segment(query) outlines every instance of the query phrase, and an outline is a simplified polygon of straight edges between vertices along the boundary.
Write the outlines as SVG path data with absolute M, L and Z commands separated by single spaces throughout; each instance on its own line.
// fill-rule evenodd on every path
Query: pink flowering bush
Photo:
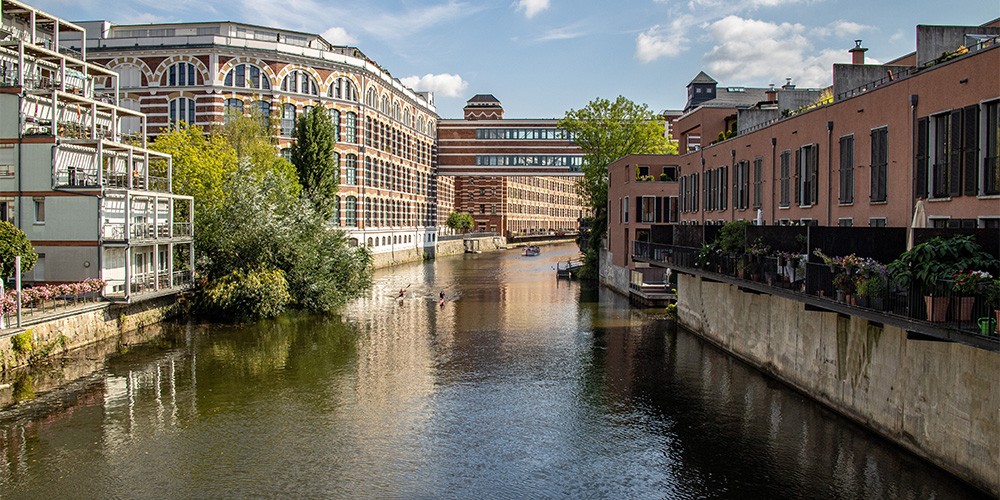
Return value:
M 39 307 L 46 301 L 62 298 L 79 298 L 85 294 L 102 290 L 106 283 L 102 280 L 93 278 L 77 283 L 50 285 L 44 285 L 21 289 L 21 307 Z M 0 299 L 0 314 L 12 314 L 17 310 L 16 290 L 11 289 L 6 291 Z

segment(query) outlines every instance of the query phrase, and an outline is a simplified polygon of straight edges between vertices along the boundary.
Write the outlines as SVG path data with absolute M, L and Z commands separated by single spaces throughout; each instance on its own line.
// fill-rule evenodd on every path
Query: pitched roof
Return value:
M 690 82 L 688 86 L 695 84 L 715 84 L 719 83 L 703 71 L 700 71 L 698 75 Z
M 484 105 L 495 104 L 499 105 L 500 101 L 495 97 L 491 94 L 477 94 L 467 101 L 467 105 Z

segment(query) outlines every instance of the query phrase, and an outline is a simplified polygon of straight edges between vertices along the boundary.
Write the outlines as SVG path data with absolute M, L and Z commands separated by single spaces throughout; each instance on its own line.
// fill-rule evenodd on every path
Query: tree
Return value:
M 447 222 L 447 226 L 452 229 L 463 233 L 468 232 L 474 225 L 474 221 L 471 215 L 467 212 L 452 212 L 449 216 Z
M 590 207 L 594 217 L 585 258 L 585 268 L 582 275 L 593 277 L 597 275 L 600 243 L 607 225 L 608 165 L 618 159 L 630 154 L 677 154 L 676 144 L 667 139 L 664 121 L 645 104 L 639 105 L 619 95 L 613 102 L 599 97 L 580 110 L 570 110 L 558 124 L 560 128 L 572 134 L 575 144 L 581 148 L 585 154 L 582 170 L 584 175 L 577 186 L 579 194 Z
M 12 276 L 15 272 L 15 256 L 21 256 L 21 273 L 32 270 L 39 257 L 24 232 L 9 222 L 3 220 L 0 224 L 0 271 L 4 279 Z
M 291 162 L 295 166 L 300 184 L 302 185 L 305 196 L 311 200 L 318 211 L 327 219 L 332 215 L 335 196 L 338 185 L 339 166 L 336 162 L 334 149 L 335 139 L 334 125 L 323 107 L 314 107 L 310 112 L 303 115 L 297 120 L 294 133 L 295 141 L 291 149 Z

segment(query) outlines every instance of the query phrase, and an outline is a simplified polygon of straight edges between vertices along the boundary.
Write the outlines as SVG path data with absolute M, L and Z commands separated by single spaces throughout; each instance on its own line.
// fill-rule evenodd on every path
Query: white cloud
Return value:
M 516 8 L 516 11 L 524 11 L 525 17 L 530 19 L 539 13 L 549 8 L 549 0 L 518 0 Z
M 828 48 L 816 49 L 808 37 L 816 31 L 798 23 L 775 23 L 730 15 L 707 25 L 706 31 L 715 44 L 706 55 L 707 71 L 720 81 L 732 81 L 766 83 L 783 83 L 788 76 L 792 78 L 793 83 L 801 87 L 823 87 L 830 84 L 832 64 L 836 62 L 850 62 L 850 56 L 846 48 L 840 49 Z
M 876 29 L 874 27 L 862 24 L 844 20 L 839 20 L 831 23 L 826 26 L 816 27 L 810 31 L 817 36 L 830 37 L 853 37 L 865 31 Z
M 347 32 L 343 27 L 332 27 L 322 33 L 322 37 L 332 44 L 337 45 L 351 45 L 357 43 L 358 40 Z
M 672 57 L 678 55 L 687 49 L 689 41 L 686 34 L 686 28 L 692 20 L 690 16 L 681 16 L 674 19 L 669 27 L 655 26 L 637 36 L 636 43 L 636 57 L 642 62 L 650 62 L 662 57 Z
M 443 73 L 444 74 L 427 74 L 423 76 L 410 76 L 399 79 L 403 84 L 417 91 L 429 91 L 439 96 L 450 97 L 456 97 L 461 96 L 468 86 L 468 82 L 464 81 L 460 75 Z

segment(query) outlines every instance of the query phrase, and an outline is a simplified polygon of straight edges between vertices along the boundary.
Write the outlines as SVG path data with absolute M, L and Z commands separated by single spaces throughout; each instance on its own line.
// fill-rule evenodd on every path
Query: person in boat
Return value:
M 399 294 L 397 298 L 399 299 L 403 299 L 405 296 L 405 289 L 400 289 Z

